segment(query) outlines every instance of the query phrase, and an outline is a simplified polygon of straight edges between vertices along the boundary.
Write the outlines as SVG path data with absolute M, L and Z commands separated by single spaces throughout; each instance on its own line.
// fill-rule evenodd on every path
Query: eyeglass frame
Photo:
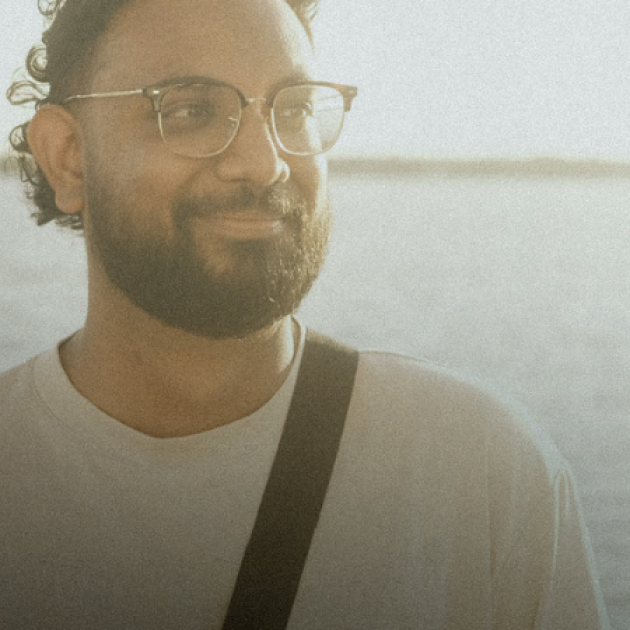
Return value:
M 241 122 L 243 110 L 249 105 L 257 101 L 263 101 L 272 114 L 275 97 L 282 91 L 293 87 L 308 86 L 335 88 L 343 97 L 344 109 L 338 134 L 329 148 L 313 153 L 301 153 L 288 150 L 280 139 L 276 127 L 274 115 L 270 115 L 271 127 L 275 141 L 287 154 L 306 157 L 321 154 L 331 149 L 336 143 L 342 131 L 346 113 L 350 111 L 353 100 L 358 95 L 358 87 L 330 82 L 312 81 L 306 81 L 280 85 L 265 97 L 247 97 L 236 87 L 229 83 L 207 77 L 193 76 L 187 77 L 175 78 L 142 88 L 120 91 L 113 91 L 74 95 L 67 97 L 61 101 L 62 105 L 74 101 L 98 98 L 112 98 L 136 95 L 141 95 L 149 99 L 152 104 L 153 111 L 158 114 L 158 125 L 162 141 L 168 150 L 177 155 L 202 159 L 219 155 L 228 148 L 236 136 Z M 231 89 L 237 94 L 241 106 L 238 122 L 230 139 L 225 146 L 216 152 L 205 155 L 191 155 L 177 152 L 169 146 L 164 136 L 161 114 L 162 99 L 171 89 L 188 85 L 202 85 L 227 87 Z

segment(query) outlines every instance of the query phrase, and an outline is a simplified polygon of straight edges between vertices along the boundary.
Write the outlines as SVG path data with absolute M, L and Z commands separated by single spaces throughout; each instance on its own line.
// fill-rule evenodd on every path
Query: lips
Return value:
M 250 240 L 270 238 L 282 231 L 285 225 L 285 219 L 278 215 L 266 213 L 255 210 L 247 211 L 212 213 L 197 217 L 198 221 L 206 225 L 212 232 L 214 236 L 239 240 Z
M 188 199 L 176 206 L 175 215 L 176 224 L 182 226 L 189 222 L 208 232 L 208 236 L 230 239 L 246 240 L 271 238 L 281 232 L 295 220 L 295 211 L 301 207 L 301 199 L 296 191 L 284 186 L 277 186 L 263 191 L 256 191 L 248 187 L 244 187 L 227 195 L 210 195 L 194 199 Z

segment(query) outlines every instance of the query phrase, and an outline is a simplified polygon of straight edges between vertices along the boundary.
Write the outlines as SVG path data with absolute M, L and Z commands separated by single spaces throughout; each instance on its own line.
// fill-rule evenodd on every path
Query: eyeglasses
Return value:
M 95 98 L 109 98 L 138 95 L 149 98 L 156 113 L 161 137 L 168 149 L 178 155 L 201 158 L 215 156 L 227 148 L 238 133 L 243 109 L 256 101 L 263 101 L 268 108 L 272 132 L 279 147 L 288 154 L 303 156 L 320 154 L 332 148 L 340 135 L 345 117 L 358 91 L 356 87 L 323 82 L 302 83 L 279 88 L 265 98 L 247 98 L 234 86 L 216 80 L 195 78 L 190 80 L 181 79 L 140 89 L 69 96 L 62 103 Z

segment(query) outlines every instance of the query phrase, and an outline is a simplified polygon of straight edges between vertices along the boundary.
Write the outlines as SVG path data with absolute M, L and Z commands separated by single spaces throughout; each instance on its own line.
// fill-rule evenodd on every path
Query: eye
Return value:
M 287 104 L 283 104 L 276 113 L 276 117 L 289 121 L 302 119 L 313 115 L 314 111 L 313 103 L 309 101 L 299 101 L 301 102 Z
M 216 105 L 213 101 L 206 99 L 195 99 L 193 100 L 172 100 L 168 102 L 167 106 L 162 108 L 162 114 L 163 118 L 174 124 L 204 125 L 213 122 L 217 116 L 217 110 Z

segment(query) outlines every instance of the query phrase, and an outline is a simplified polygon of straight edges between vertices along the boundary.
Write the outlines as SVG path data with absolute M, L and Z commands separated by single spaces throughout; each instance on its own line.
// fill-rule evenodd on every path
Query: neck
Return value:
M 156 437 L 179 437 L 213 429 L 249 415 L 266 403 L 280 387 L 289 372 L 295 350 L 295 326 L 290 317 L 243 339 L 211 340 L 170 328 L 142 313 L 122 314 L 118 312 L 104 312 L 98 317 L 88 315 L 85 327 L 61 348 L 62 364 L 77 390 L 108 415 L 138 431 Z

